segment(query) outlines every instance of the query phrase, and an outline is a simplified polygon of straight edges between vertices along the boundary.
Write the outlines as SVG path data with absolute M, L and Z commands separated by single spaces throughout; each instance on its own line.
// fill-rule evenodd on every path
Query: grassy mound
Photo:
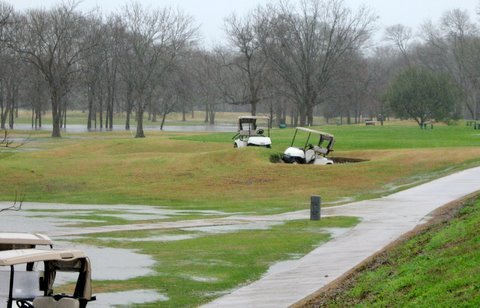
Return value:
M 325 202 L 348 198 L 362 199 L 380 196 L 442 175 L 480 163 L 480 139 L 473 130 L 463 126 L 441 127 L 428 131 L 423 131 L 414 126 L 368 127 L 359 126 L 341 127 L 329 127 L 338 140 L 334 156 L 369 160 L 358 164 L 340 164 L 332 166 L 297 166 L 270 163 L 271 155 L 280 152 L 287 147 L 293 130 L 277 130 L 272 133 L 274 148 L 270 150 L 261 148 L 233 149 L 230 134 L 221 133 L 209 134 L 189 134 L 152 132 L 145 139 L 133 139 L 129 133 L 121 132 L 73 134 L 59 140 L 52 140 L 47 133 L 34 132 L 19 152 L 3 153 L 0 166 L 2 177 L 0 188 L 0 198 L 7 201 L 14 199 L 16 192 L 25 194 L 25 201 L 104 204 L 146 204 L 188 209 L 207 209 L 234 212 L 253 212 L 261 214 L 275 213 L 308 208 L 309 195 L 320 195 Z

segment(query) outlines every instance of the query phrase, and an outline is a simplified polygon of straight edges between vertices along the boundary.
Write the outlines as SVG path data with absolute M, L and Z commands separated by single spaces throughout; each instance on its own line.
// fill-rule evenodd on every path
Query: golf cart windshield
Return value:
M 22 250 L 9 250 L 0 252 L 0 297 L 6 298 L 7 307 L 11 308 L 14 302 L 19 303 L 27 301 L 33 302 L 33 307 L 51 307 L 53 302 L 57 302 L 65 298 L 64 302 L 69 302 L 64 307 L 85 307 L 88 302 L 96 298 L 92 296 L 91 285 L 91 268 L 90 261 L 82 251 L 76 250 L 50 250 L 24 249 Z M 54 295 L 53 287 L 57 272 L 72 272 L 79 273 L 73 294 L 67 295 L 64 294 Z M 22 265 L 43 263 L 43 270 L 38 270 L 39 266 L 35 266 L 30 270 L 25 270 Z
M 269 135 L 270 121 L 270 117 L 260 116 L 244 116 L 240 117 L 239 116 L 238 133 L 241 136 L 248 136 L 263 135 L 266 128 L 268 132 L 268 137 Z

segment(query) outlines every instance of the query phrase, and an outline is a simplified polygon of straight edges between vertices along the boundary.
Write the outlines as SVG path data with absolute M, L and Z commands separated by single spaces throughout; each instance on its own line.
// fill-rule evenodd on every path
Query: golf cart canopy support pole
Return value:
M 295 131 L 294 136 L 291 143 L 291 147 L 293 147 L 294 143 L 298 130 L 296 128 Z
M 13 297 L 13 293 L 14 275 L 14 265 L 11 265 L 10 268 L 10 274 L 9 291 L 9 295 L 7 304 L 7 308 L 12 308 Z
M 306 142 L 304 146 L 304 149 L 307 149 L 307 145 L 308 146 L 311 135 L 310 131 L 308 134 L 308 136 Z

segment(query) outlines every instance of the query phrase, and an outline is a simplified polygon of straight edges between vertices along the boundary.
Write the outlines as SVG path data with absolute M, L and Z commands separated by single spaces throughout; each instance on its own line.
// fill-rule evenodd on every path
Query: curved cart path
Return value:
M 290 262 L 288 268 L 267 275 L 252 284 L 242 287 L 204 306 L 205 307 L 287 307 L 308 296 L 339 277 L 384 247 L 429 218 L 429 213 L 442 206 L 480 190 L 480 166 L 444 177 L 433 181 L 383 198 L 353 203 L 342 206 L 322 209 L 322 215 L 341 215 L 362 217 L 362 221 L 357 226 L 322 245 L 298 261 Z M 306 217 L 308 211 L 294 212 L 292 216 Z

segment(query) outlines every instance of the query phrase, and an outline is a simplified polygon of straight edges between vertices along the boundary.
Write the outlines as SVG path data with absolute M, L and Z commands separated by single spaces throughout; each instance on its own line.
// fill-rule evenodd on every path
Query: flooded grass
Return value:
M 358 126 L 322 127 L 337 137 L 335 156 L 357 158 L 362 163 L 339 163 L 333 166 L 292 166 L 284 164 L 273 164 L 268 160 L 272 152 L 266 149 L 251 149 L 233 150 L 230 133 L 171 133 L 151 132 L 146 139 L 133 139 L 130 132 L 106 132 L 67 134 L 61 139 L 51 139 L 48 132 L 21 132 L 31 136 L 23 152 L 0 153 L 2 180 L 0 187 L 0 199 L 12 201 L 16 192 L 24 192 L 27 201 L 100 204 L 96 206 L 58 205 L 58 210 L 37 205 L 30 207 L 25 201 L 25 216 L 29 217 L 29 227 L 34 231 L 52 233 L 98 226 L 129 225 L 145 223 L 220 217 L 235 214 L 272 214 L 308 209 L 310 195 L 321 195 L 325 205 L 375 197 L 466 168 L 480 164 L 480 137 L 465 127 L 438 127 L 431 131 L 422 131 L 412 126 L 363 127 Z M 233 226 L 190 228 L 183 230 L 153 231 L 127 231 L 77 237 L 61 237 L 75 246 L 86 243 L 100 247 L 106 246 L 150 258 L 151 263 L 119 282 L 120 277 L 96 276 L 94 288 L 103 293 L 138 290 L 154 290 L 154 303 L 138 306 L 196 306 L 260 277 L 272 264 L 304 255 L 331 236 L 326 228 L 334 235 L 342 231 L 336 228 L 352 226 L 356 221 L 349 218 L 326 218 L 320 222 L 294 221 L 279 223 L 240 224 Z M 281 152 L 288 146 L 293 130 L 273 130 L 274 151 Z M 94 261 L 94 266 L 101 271 L 123 272 L 116 262 L 112 265 Z M 21 224 L 16 219 L 2 221 L 2 228 Z M 100 257 L 112 255 L 122 262 L 122 256 L 104 249 Z M 151 205 L 128 209 L 129 204 Z M 104 204 L 123 204 L 122 209 Z M 129 263 L 142 262 L 136 259 Z
M 198 238 L 161 242 L 155 240 L 138 242 L 128 241 L 103 242 L 100 236 L 95 236 L 83 241 L 100 245 L 111 245 L 115 247 L 138 250 L 145 254 L 153 256 L 158 263 L 153 268 L 156 274 L 127 280 L 125 286 L 131 283 L 141 288 L 153 288 L 168 297 L 168 301 L 155 303 L 159 305 L 173 307 L 198 306 L 235 287 L 260 278 L 272 264 L 282 260 L 290 260 L 294 256 L 301 256 L 328 239 L 330 235 L 323 229 L 332 226 L 339 226 L 351 227 L 359 221 L 354 218 L 344 217 L 340 218 L 327 218 L 314 222 L 306 220 L 288 222 L 265 229 L 233 230 L 229 232 L 211 233 L 202 232 L 202 236 Z M 172 233 L 159 231 L 144 233 L 152 238 Z M 130 237 L 131 233 L 118 233 L 115 238 Z M 109 281 L 101 281 L 102 289 L 108 289 Z

